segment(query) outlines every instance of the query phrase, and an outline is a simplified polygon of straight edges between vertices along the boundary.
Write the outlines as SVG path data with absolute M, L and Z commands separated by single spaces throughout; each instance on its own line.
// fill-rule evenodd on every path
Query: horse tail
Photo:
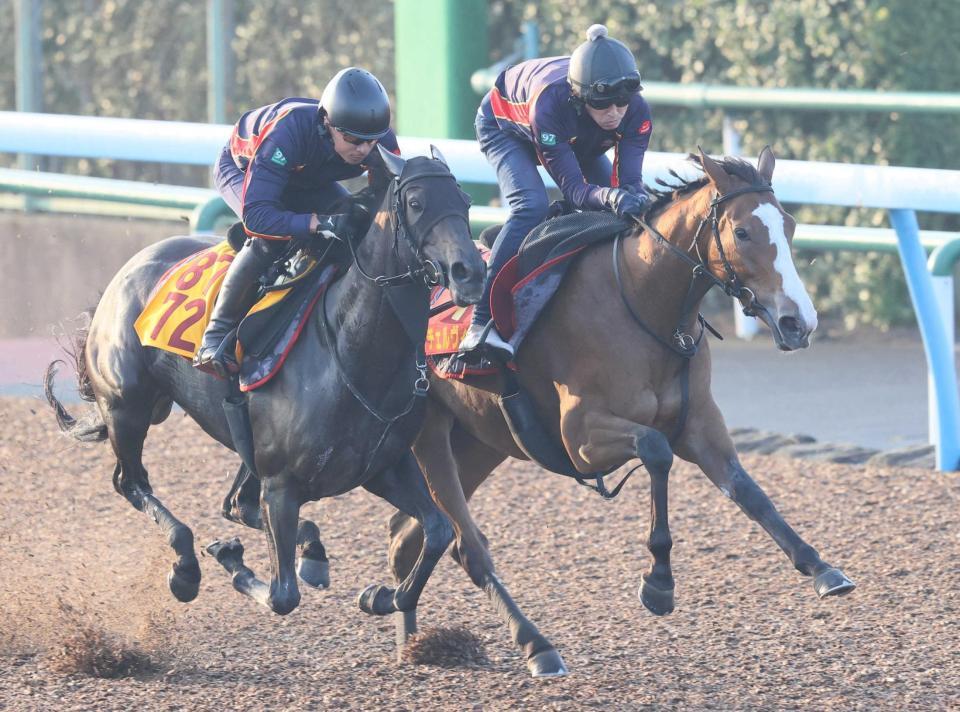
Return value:
M 53 384 L 57 371 L 57 364 L 66 364 L 58 358 L 49 364 L 44 375 L 43 384 L 45 397 L 55 413 L 61 431 L 80 441 L 89 442 L 101 442 L 108 438 L 107 426 L 98 412 L 80 422 L 70 414 L 56 397 L 53 390 Z M 85 356 L 85 348 L 89 330 L 88 325 L 77 330 L 70 345 L 63 345 L 64 350 L 75 363 L 77 377 L 78 393 L 83 400 L 90 402 L 95 401 L 95 396 L 87 368 Z M 92 314 L 91 310 L 86 313 L 88 317 Z

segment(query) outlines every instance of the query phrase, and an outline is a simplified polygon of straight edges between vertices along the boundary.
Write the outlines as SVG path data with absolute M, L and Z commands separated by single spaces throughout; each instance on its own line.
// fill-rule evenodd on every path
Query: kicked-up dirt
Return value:
M 802 536 L 859 585 L 845 598 L 821 601 L 768 537 L 693 467 L 678 461 L 671 474 L 671 522 L 678 607 L 672 615 L 656 619 L 636 599 L 641 573 L 647 569 L 648 486 L 641 470 L 613 503 L 527 463 L 509 462 L 476 494 L 472 510 L 491 542 L 498 571 L 525 612 L 558 647 L 571 671 L 564 679 L 533 680 L 488 601 L 448 556 L 441 562 L 420 603 L 420 626 L 441 626 L 482 645 L 482 654 L 460 656 L 452 668 L 396 662 L 392 620 L 368 617 L 356 607 L 355 597 L 367 584 L 386 581 L 386 524 L 391 507 L 362 490 L 304 508 L 318 522 L 331 560 L 332 587 L 322 592 L 302 587 L 302 605 L 287 617 L 277 617 L 233 590 L 227 574 L 209 557 L 201 559 L 203 577 L 199 597 L 189 605 L 175 602 L 165 580 L 173 557 L 156 525 L 112 490 L 113 455 L 108 444 L 79 444 L 58 433 L 52 413 L 39 400 L 0 399 L 0 709 L 80 710 L 413 709 L 949 709 L 960 705 L 960 475 L 746 456 L 743 462 Z M 156 493 L 194 531 L 198 547 L 216 538 L 239 535 L 247 545 L 247 562 L 265 579 L 269 574 L 264 535 L 224 521 L 218 511 L 237 464 L 236 456 L 210 440 L 187 418 L 177 412 L 148 436 L 144 458 Z

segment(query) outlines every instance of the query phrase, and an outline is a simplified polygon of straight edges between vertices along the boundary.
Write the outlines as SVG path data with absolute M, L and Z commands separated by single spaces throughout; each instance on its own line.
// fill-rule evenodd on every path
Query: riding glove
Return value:
M 604 188 L 603 202 L 605 206 L 619 217 L 623 217 L 627 215 L 639 216 L 646 206 L 649 201 L 649 196 L 643 193 L 636 195 L 629 190 L 617 188 Z
M 346 240 L 351 236 L 352 217 L 348 214 L 335 214 L 331 215 L 318 215 L 318 224 L 314 235 L 327 239 Z

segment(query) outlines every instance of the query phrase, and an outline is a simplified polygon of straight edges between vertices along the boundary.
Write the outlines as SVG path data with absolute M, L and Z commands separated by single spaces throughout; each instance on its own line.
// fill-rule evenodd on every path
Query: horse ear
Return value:
M 704 171 L 720 193 L 725 195 L 731 188 L 731 181 L 729 176 L 720 164 L 708 156 L 699 145 L 698 150 L 700 154 L 701 162 Z
M 449 166 L 445 158 L 438 148 L 432 144 L 430 146 L 430 150 L 432 158 L 441 162 L 446 167 L 449 169 Z
M 394 176 L 399 177 L 403 170 L 405 164 L 405 160 L 386 149 L 381 145 L 377 143 L 377 148 L 382 159 L 388 171 Z
M 762 178 L 768 183 L 772 183 L 772 176 L 775 164 L 775 156 L 770 146 L 766 145 L 761 152 L 758 159 L 758 171 Z

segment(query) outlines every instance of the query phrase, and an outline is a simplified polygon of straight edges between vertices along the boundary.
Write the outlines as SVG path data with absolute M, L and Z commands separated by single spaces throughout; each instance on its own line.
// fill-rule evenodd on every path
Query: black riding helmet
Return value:
M 605 108 L 616 102 L 626 104 L 630 97 L 642 89 L 640 74 L 633 54 L 623 43 L 608 37 L 607 27 L 595 23 L 586 31 L 587 41 L 577 47 L 569 59 L 568 79 L 573 95 L 578 99 L 596 108 Z
M 320 111 L 328 118 L 331 125 L 342 132 L 363 140 L 380 139 L 389 129 L 391 114 L 389 99 L 383 86 L 373 74 L 355 67 L 349 67 L 338 72 L 327 84 L 320 99 Z

